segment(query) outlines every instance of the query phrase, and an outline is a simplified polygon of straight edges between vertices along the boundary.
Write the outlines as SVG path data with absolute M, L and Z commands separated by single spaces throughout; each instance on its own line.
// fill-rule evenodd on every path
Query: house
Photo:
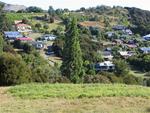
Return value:
M 124 34 L 129 35 L 133 35 L 133 32 L 129 29 L 124 29 L 122 30 Z
M 32 42 L 32 45 L 37 49 L 43 49 L 45 47 L 43 42 L 41 41 L 34 41 L 36 42 Z
M 104 50 L 107 51 L 112 52 L 112 49 L 109 47 L 108 47 Z
M 17 31 L 5 31 L 4 34 L 5 38 L 9 40 L 15 40 L 17 38 L 23 37 L 22 34 Z
M 108 38 L 112 38 L 115 34 L 114 32 L 106 32 L 106 34 Z
M 41 37 L 42 40 L 51 41 L 56 39 L 56 36 L 51 34 L 46 34 Z
M 108 51 L 104 51 L 102 54 L 102 57 L 105 59 L 103 60 L 109 61 L 107 60 L 112 60 L 113 58 L 112 54 L 110 54 L 112 53 Z
M 150 34 L 149 34 L 145 36 L 143 36 L 144 40 L 149 41 L 150 41 Z
M 22 23 L 22 20 L 15 20 L 14 23 L 16 25 Z
M 112 29 L 117 30 L 125 30 L 126 28 L 126 26 L 122 25 L 115 25 L 117 26 L 113 26 Z
M 126 46 L 129 48 L 137 48 L 137 45 L 135 44 L 127 44 Z
M 25 33 L 32 32 L 32 30 L 31 26 L 27 24 L 19 23 L 20 24 L 16 24 L 16 29 L 19 31 L 17 32 Z
M 114 43 L 118 45 L 124 44 L 123 43 L 123 41 L 119 39 L 117 39 L 113 40 Z
M 145 53 L 143 54 L 147 54 L 150 53 L 150 47 L 142 47 L 141 49 L 140 47 L 140 52 Z
M 32 38 L 26 37 L 19 37 L 21 38 L 16 38 L 16 40 L 24 41 L 24 42 L 28 41 L 32 41 Z
M 111 62 L 109 61 L 105 61 L 100 63 L 95 64 L 95 70 L 98 71 L 111 71 L 115 69 L 115 65 Z
M 126 59 L 127 58 L 131 57 L 131 56 L 135 55 L 135 52 L 131 51 L 119 51 L 120 56 Z

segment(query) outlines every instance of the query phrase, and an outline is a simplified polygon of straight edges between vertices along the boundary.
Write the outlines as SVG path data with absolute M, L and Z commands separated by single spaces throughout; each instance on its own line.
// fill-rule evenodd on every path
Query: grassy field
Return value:
M 6 13 L 6 17 L 12 21 L 13 23 L 15 19 L 16 20 L 21 20 L 25 18 L 31 19 L 35 16 L 44 16 L 44 13 Z
M 76 84 L 24 84 L 24 85 L 9 87 L 0 87 L 0 113 L 149 113 L 150 111 L 150 88 L 146 88 L 139 86 L 114 85 L 96 84 L 92 84 L 86 85 L 80 84 L 74 85 Z
M 115 85 L 109 84 L 23 84 L 25 85 L 16 86 L 9 89 L 9 92 L 14 96 L 20 97 L 22 98 L 39 99 L 50 98 L 48 97 L 57 98 L 66 98 L 70 99 L 81 98 L 89 98 L 108 97 L 146 97 L 150 98 L 150 88 L 146 87 L 138 86 L 129 86 L 121 84 L 113 84 Z

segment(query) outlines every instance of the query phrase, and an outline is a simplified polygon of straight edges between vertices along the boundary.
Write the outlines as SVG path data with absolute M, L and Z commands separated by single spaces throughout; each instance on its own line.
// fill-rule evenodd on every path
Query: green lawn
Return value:
M 138 86 L 130 86 L 119 84 L 113 84 L 115 85 L 109 84 L 110 85 L 102 84 L 23 84 L 25 85 L 21 85 L 9 87 L 0 87 L 0 113 L 149 113 L 150 111 L 150 88 L 146 87 Z
M 37 99 L 41 99 L 50 97 L 53 98 L 69 98 L 67 99 L 76 98 L 90 98 L 109 97 L 148 97 L 149 99 L 150 95 L 150 88 L 146 87 L 138 86 L 131 86 L 120 84 L 81 84 L 23 84 L 25 85 L 20 85 L 13 87 L 10 88 L 9 91 L 13 96 L 24 98 Z

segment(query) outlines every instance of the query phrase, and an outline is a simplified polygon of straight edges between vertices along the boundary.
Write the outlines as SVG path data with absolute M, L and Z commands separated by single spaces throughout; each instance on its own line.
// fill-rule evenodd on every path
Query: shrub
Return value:
M 62 76 L 56 75 L 58 76 L 53 76 L 49 77 L 49 83 L 70 83 L 70 80 L 64 76 Z
M 123 81 L 125 84 L 138 85 L 136 84 L 140 85 L 144 83 L 143 82 L 142 78 L 138 77 L 136 77 L 132 75 L 128 74 L 130 75 L 126 75 L 123 79 Z
M 149 88 L 150 86 L 150 79 L 147 79 L 146 83 Z
M 84 77 L 84 81 L 83 79 L 84 83 L 111 83 L 109 79 L 105 76 L 101 75 L 85 75 Z
M 123 60 L 116 60 L 115 63 L 115 74 L 121 76 L 119 75 L 123 76 L 127 75 L 129 71 L 129 67 L 127 63 Z
M 0 58 L 0 85 L 12 85 L 24 83 L 30 82 L 31 72 L 31 70 L 26 66 L 25 62 L 23 62 L 21 58 L 10 53 L 5 53 L 1 55 Z

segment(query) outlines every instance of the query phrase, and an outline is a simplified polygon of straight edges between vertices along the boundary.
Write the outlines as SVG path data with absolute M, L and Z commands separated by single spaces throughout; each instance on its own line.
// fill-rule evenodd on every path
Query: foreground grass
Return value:
M 9 87 L 0 87 L 0 113 L 149 113 L 150 111 L 150 100 L 149 96 L 150 91 L 149 88 L 138 86 L 130 86 L 118 84 L 113 85 L 97 84 L 76 84 L 78 85 L 72 84 L 26 84 L 22 85 Z M 103 97 L 105 96 L 113 96 L 111 97 Z M 91 98 L 93 97 L 99 97 L 97 98 Z M 17 97 L 22 97 L 20 98 Z M 47 97 L 52 97 L 50 98 Z M 90 98 L 87 97 L 92 97 Z M 35 99 L 32 98 L 37 98 Z
M 23 84 L 25 85 L 20 85 L 13 87 L 11 87 L 8 91 L 14 96 L 22 98 L 31 99 L 42 99 L 51 97 L 52 98 L 66 98 L 70 99 L 83 98 L 89 98 L 108 97 L 148 97 L 149 99 L 150 95 L 150 88 L 146 87 L 138 86 L 131 86 L 120 84 L 81 84 Z

